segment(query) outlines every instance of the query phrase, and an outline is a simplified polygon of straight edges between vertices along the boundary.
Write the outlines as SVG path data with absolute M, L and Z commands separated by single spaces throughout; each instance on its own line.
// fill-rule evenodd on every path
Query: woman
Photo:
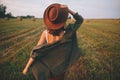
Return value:
M 80 57 L 81 52 L 78 52 L 78 49 L 76 35 L 76 30 L 79 28 L 83 21 L 83 18 L 79 15 L 73 11 L 69 9 L 68 8 L 66 5 L 56 4 L 52 4 L 45 10 L 44 17 L 44 21 L 47 27 L 47 30 L 44 30 L 39 41 L 37 45 L 33 50 L 31 54 L 31 56 L 26 66 L 23 71 L 23 74 L 26 75 L 28 71 L 32 64 L 32 67 L 33 73 L 36 79 L 37 80 L 48 80 L 49 77 L 54 76 L 52 77 L 57 76 L 62 74 L 65 73 L 68 67 L 69 66 Z M 75 24 L 68 25 L 66 29 L 65 28 L 66 21 L 68 16 L 68 12 L 69 13 L 74 17 L 76 21 Z M 76 55 L 75 53 L 73 54 L 74 49 L 76 51 Z M 54 53 L 56 54 L 53 54 Z

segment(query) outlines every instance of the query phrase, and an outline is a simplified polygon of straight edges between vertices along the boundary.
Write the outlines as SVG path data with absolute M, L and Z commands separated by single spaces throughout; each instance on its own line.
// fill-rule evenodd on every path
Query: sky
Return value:
M 120 18 L 120 0 L 0 0 L 0 4 L 3 4 L 7 6 L 7 13 L 10 12 L 11 12 L 13 16 L 21 16 L 32 15 L 38 18 L 42 18 L 43 16 L 43 14 L 45 10 L 50 4 L 57 3 L 64 4 L 68 6 L 69 8 L 70 9 L 76 12 L 77 12 L 85 18 Z

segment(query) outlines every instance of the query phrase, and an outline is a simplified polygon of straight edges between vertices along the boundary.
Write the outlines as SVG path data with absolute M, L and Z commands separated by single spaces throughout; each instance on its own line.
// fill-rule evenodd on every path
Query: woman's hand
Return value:
M 77 13 L 69 9 L 67 5 L 62 5 L 61 3 L 60 7 L 63 8 L 67 9 L 70 14 L 75 15 Z
M 32 59 L 31 57 L 28 62 L 27 63 L 27 64 L 24 69 L 22 73 L 25 75 L 26 75 L 31 65 L 34 61 L 33 57 Z
M 28 71 L 28 70 L 29 69 L 25 68 L 22 73 L 24 74 L 22 75 L 26 75 Z
M 62 5 L 61 3 L 60 8 L 64 8 L 68 9 L 68 6 L 66 5 Z

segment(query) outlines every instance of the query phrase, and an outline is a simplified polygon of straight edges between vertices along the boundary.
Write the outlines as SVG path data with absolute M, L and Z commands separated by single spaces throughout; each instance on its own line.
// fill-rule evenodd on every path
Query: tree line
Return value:
M 14 15 L 13 17 L 11 12 L 7 13 L 6 12 L 7 7 L 5 5 L 1 4 L 0 5 L 0 18 L 8 17 L 9 18 L 14 18 Z
M 6 11 L 7 7 L 5 5 L 1 4 L 0 5 L 0 18 L 6 18 L 4 17 L 11 18 L 17 18 L 14 16 L 13 16 L 11 12 L 6 13 Z M 25 15 L 27 16 L 19 16 L 17 17 L 27 18 L 34 18 L 36 17 L 29 15 Z

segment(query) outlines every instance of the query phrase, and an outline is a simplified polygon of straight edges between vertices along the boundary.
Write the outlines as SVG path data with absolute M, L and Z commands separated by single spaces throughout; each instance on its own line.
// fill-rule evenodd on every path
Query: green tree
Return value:
M 2 4 L 0 4 L 0 18 L 4 18 L 5 17 L 6 9 L 7 7 Z
M 10 12 L 6 14 L 6 17 L 11 18 L 13 18 L 12 13 Z

